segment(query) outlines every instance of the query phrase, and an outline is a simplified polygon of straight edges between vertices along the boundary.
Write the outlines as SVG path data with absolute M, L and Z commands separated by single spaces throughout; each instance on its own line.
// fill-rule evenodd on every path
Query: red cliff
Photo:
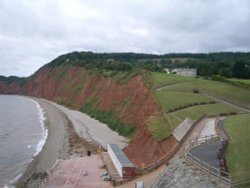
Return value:
M 96 107 L 101 110 L 113 111 L 117 113 L 120 119 L 126 123 L 136 125 L 136 133 L 134 138 L 125 151 L 129 157 L 135 164 L 140 165 L 143 163 L 149 165 L 157 161 L 168 153 L 171 148 L 177 144 L 176 140 L 171 137 L 168 139 L 159 143 L 151 135 L 147 129 L 145 123 L 158 109 L 149 89 L 145 86 L 141 74 L 132 78 L 127 82 L 122 84 L 117 82 L 111 78 L 89 71 L 81 67 L 66 67 L 60 66 L 49 70 L 45 68 L 40 69 L 36 74 L 29 78 L 26 84 L 22 87 L 14 83 L 10 84 L 0 81 L 0 93 L 20 94 L 38 97 L 48 99 L 65 105 L 74 109 L 79 109 L 83 103 L 93 98 L 97 100 Z

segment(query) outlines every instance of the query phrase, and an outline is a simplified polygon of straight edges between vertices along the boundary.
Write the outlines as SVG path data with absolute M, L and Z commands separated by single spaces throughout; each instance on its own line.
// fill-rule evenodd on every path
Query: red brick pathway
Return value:
M 105 169 L 101 169 L 99 168 L 102 164 L 103 163 L 101 157 L 98 155 L 94 155 L 90 156 L 83 157 L 67 160 L 59 161 L 54 168 L 51 175 L 46 183 L 41 187 L 46 188 L 109 188 L 113 187 L 110 182 L 105 181 L 104 182 L 100 176 L 101 172 L 105 171 Z

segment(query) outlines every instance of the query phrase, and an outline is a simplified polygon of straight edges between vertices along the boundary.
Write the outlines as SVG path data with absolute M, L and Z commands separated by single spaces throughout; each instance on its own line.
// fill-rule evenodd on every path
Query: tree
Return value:
M 222 68 L 219 70 L 219 75 L 224 77 L 231 78 L 233 75 L 233 73 L 231 69 L 229 68 L 224 68 L 226 67 Z
M 237 61 L 233 66 L 232 70 L 233 72 L 233 76 L 237 78 L 246 78 L 247 76 L 247 69 L 245 63 L 242 61 Z

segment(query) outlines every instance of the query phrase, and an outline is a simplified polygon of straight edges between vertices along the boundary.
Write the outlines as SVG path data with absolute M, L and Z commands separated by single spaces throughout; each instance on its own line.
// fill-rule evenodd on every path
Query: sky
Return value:
M 9 76 L 11 75 L 28 77 L 45 64 L 62 54 L 74 51 L 115 52 L 134 52 L 160 54 L 164 54 L 174 52 L 203 52 L 236 51 L 242 51 L 246 52 L 250 51 L 250 0 L 0 0 L 0 75 Z

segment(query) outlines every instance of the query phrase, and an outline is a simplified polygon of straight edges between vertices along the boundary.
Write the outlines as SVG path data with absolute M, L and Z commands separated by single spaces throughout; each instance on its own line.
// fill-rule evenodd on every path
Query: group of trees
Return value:
M 238 78 L 249 79 L 250 77 L 250 65 L 245 64 L 243 61 L 239 61 L 235 63 L 232 68 L 232 72 L 234 77 Z
M 248 60 L 224 61 L 226 60 L 224 59 L 217 60 L 217 61 L 209 59 L 188 59 L 185 63 L 181 62 L 171 62 L 166 65 L 167 67 L 172 68 L 196 68 L 197 70 L 197 74 L 200 76 L 207 76 L 209 77 L 213 75 L 218 75 L 229 78 L 233 77 L 238 78 L 246 79 L 250 78 L 250 56 Z
M 22 77 L 10 76 L 8 77 L 0 76 L 0 81 L 3 81 L 7 83 L 7 84 L 16 83 L 22 86 L 26 83 L 27 79 L 28 78 Z
M 147 69 L 153 71 L 162 71 L 163 66 L 159 63 L 156 61 L 153 59 L 159 56 L 155 55 L 147 54 L 125 53 L 104 53 L 82 52 L 74 52 L 72 53 L 71 53 L 60 56 L 54 60 L 50 63 L 46 65 L 50 68 L 56 67 L 56 66 L 69 64 L 75 66 L 80 66 L 84 67 L 88 69 L 108 70 L 117 71 L 129 71 L 133 68 L 140 68 Z
M 64 64 L 69 64 L 75 66 L 80 66 L 84 67 L 88 69 L 109 70 L 114 71 L 129 71 L 134 68 L 138 68 L 145 69 L 152 71 L 162 72 L 164 67 L 173 68 L 196 68 L 198 75 L 203 76 L 211 76 L 215 74 L 230 78 L 230 77 L 243 78 L 250 78 L 250 53 L 229 53 L 231 52 L 223 53 L 193 54 L 191 53 L 175 54 L 176 53 L 161 55 L 146 54 L 126 53 L 104 53 L 82 52 L 74 52 L 60 56 L 46 66 L 53 67 Z M 179 59 L 185 59 L 185 62 L 177 60 Z

